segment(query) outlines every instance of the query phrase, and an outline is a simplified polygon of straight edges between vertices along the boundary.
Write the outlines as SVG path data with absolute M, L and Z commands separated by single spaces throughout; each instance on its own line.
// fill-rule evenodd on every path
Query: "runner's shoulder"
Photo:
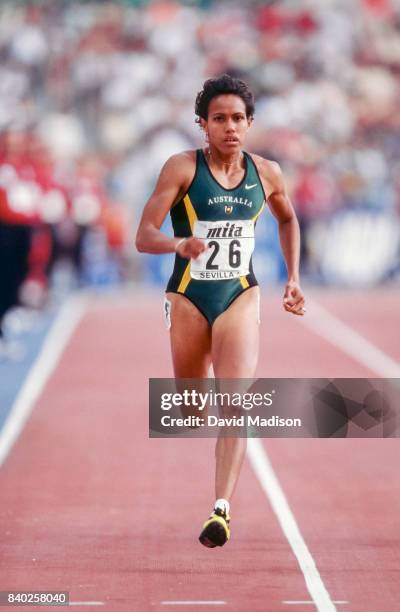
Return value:
M 262 180 L 266 182 L 271 188 L 271 191 L 280 190 L 283 184 L 283 176 L 281 168 L 278 162 L 264 158 L 259 155 L 251 153 L 251 156 L 256 166 L 260 176 Z
M 196 165 L 196 150 L 187 150 L 173 155 L 168 158 L 163 167 L 162 172 L 170 173 L 181 178 L 187 177 L 193 175 L 194 170 Z

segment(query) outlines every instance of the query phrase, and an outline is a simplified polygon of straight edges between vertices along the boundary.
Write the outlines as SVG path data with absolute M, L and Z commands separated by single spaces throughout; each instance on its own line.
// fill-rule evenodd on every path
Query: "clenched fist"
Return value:
M 304 303 L 305 305 L 305 300 L 304 295 L 298 283 L 291 281 L 286 284 L 283 300 L 283 306 L 286 311 L 298 315 L 303 316 L 305 312 Z
M 208 248 L 206 244 L 200 239 L 194 237 L 186 238 L 186 239 L 177 246 L 176 252 L 182 257 L 188 259 L 195 259 L 203 252 Z

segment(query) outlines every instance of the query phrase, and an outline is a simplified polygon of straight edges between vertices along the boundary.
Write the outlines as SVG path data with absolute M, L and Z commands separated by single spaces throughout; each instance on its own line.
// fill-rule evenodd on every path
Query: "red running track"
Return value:
M 93 302 L 72 337 L 58 367 L 46 385 L 26 425 L 0 471 L 1 590 L 68 590 L 74 602 L 103 602 L 106 609 L 131 611 L 224 609 L 246 611 L 315 610 L 315 605 L 282 603 L 286 601 L 311 601 L 301 570 L 250 465 L 246 463 L 232 507 L 232 539 L 223 549 L 207 550 L 197 542 L 199 529 L 213 502 L 213 440 L 148 440 L 147 378 L 171 376 L 168 341 L 161 317 L 161 302 L 130 296 Z M 357 612 L 395 611 L 400 609 L 400 494 L 397 440 L 272 440 L 263 442 L 322 579 L 333 601 L 348 601 L 336 608 Z M 376 374 L 281 310 L 278 294 L 264 298 L 260 368 L 257 375 L 303 377 L 372 376 Z M 398 329 L 399 296 L 392 292 L 363 295 L 313 292 L 317 301 L 375 343 L 383 351 L 398 362 L 400 346 L 393 342 L 393 330 Z M 222 606 L 164 606 L 163 601 L 205 600 L 227 602 Z

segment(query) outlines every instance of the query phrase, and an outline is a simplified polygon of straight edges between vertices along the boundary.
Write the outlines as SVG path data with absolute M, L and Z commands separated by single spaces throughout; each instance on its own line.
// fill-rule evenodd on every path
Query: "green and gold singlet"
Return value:
M 236 187 L 227 190 L 213 177 L 202 150 L 196 151 L 196 172 L 185 196 L 172 208 L 170 213 L 175 237 L 197 236 L 208 244 L 208 249 L 196 259 L 188 260 L 176 255 L 173 273 L 168 283 L 166 291 L 182 294 L 191 301 L 206 318 L 211 325 L 243 291 L 258 284 L 253 272 L 252 263 L 252 255 L 254 248 L 254 230 L 257 219 L 265 206 L 265 196 L 261 180 L 254 162 L 249 154 L 244 151 L 245 170 L 244 177 Z

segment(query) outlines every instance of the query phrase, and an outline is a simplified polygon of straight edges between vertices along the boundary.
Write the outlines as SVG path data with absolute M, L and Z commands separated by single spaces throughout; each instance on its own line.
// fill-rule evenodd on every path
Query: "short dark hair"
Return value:
M 217 77 L 208 79 L 204 82 L 203 89 L 197 94 L 195 104 L 195 114 L 197 115 L 196 122 L 199 123 L 201 118 L 207 120 L 208 116 L 208 110 L 210 102 L 214 97 L 225 94 L 233 94 L 239 96 L 245 104 L 246 108 L 246 117 L 252 119 L 255 111 L 254 98 L 246 83 L 239 79 L 226 74 Z

